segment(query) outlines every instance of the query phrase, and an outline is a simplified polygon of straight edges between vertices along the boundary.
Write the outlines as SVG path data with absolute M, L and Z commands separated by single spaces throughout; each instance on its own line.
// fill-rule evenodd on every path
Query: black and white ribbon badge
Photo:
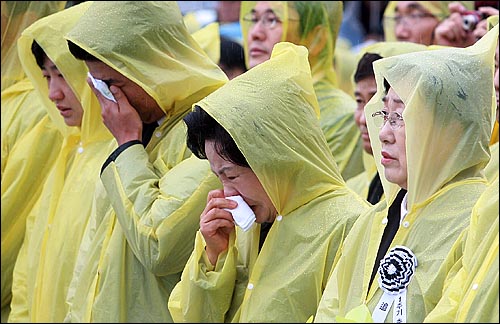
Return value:
M 380 323 L 384 322 L 393 304 L 395 305 L 393 312 L 393 323 L 406 323 L 406 296 L 407 288 L 415 272 L 417 265 L 417 259 L 411 250 L 404 246 L 395 246 L 389 252 L 380 262 L 378 270 L 380 276 L 378 279 L 379 286 L 384 292 L 375 309 L 372 315 L 374 322 Z

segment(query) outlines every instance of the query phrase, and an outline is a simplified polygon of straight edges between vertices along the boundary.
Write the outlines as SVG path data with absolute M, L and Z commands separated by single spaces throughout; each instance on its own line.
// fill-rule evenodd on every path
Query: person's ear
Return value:
M 328 37 L 328 31 L 326 27 L 322 25 L 316 25 L 314 29 L 309 32 L 305 40 L 305 43 L 308 44 L 309 55 L 313 57 L 317 57 L 322 50 L 323 50 L 326 45 Z

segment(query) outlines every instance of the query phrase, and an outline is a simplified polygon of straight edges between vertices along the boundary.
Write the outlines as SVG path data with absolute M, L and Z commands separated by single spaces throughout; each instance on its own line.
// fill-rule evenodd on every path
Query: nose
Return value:
M 401 19 L 401 21 L 395 25 L 395 34 L 397 39 L 405 39 L 409 38 L 410 33 L 410 29 L 409 29 L 405 20 L 403 19 Z
M 49 99 L 54 102 L 61 100 L 64 98 L 64 94 L 62 90 L 61 83 L 58 79 L 59 78 L 51 78 L 48 85 L 49 91 Z
M 258 20 L 255 24 L 249 27 L 249 39 L 252 40 L 257 39 L 261 40 L 265 38 L 265 28 L 262 22 L 262 20 Z
M 389 122 L 385 122 L 381 128 L 380 127 L 379 135 L 379 139 L 381 143 L 390 143 L 394 142 L 394 134 Z
M 364 108 L 364 106 L 360 114 L 359 119 L 360 124 L 365 126 L 366 128 L 366 118 Z
M 239 195 L 239 193 L 234 187 L 226 185 L 224 185 L 223 188 L 224 192 L 224 196 L 227 197 L 232 196 Z

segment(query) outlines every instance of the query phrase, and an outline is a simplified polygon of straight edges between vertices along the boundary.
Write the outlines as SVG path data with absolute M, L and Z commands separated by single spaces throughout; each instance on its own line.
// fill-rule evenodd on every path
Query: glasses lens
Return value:
M 383 126 L 385 122 L 384 119 L 385 119 L 384 116 L 385 116 L 384 112 L 380 111 L 378 111 L 372 114 L 372 115 L 374 122 L 375 125 L 380 128 L 381 127 Z

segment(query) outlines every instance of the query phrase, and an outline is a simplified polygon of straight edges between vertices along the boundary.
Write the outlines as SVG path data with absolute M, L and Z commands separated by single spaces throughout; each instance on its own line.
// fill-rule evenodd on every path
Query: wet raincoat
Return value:
M 305 322 L 315 311 L 339 246 L 355 220 L 368 204 L 345 186 L 317 121 L 318 107 L 311 81 L 306 48 L 285 42 L 275 45 L 271 58 L 235 79 L 197 104 L 209 113 L 229 132 L 258 178 L 279 214 L 273 224 L 260 251 L 259 246 L 260 224 L 254 225 L 247 233 L 238 228 L 232 232 L 228 250 L 219 256 L 217 263 L 213 271 L 204 251 L 205 244 L 202 235 L 198 231 L 194 251 L 183 272 L 181 281 L 175 288 L 169 301 L 169 307 L 175 322 Z
M 494 52 L 499 32 L 485 36 L 474 45 L 464 49 L 448 48 L 400 55 L 375 61 L 374 66 L 378 90 L 365 108 L 367 116 L 383 108 L 382 98 L 385 94 L 383 83 L 384 77 L 406 105 L 403 115 L 405 121 L 408 180 L 407 212 L 388 250 L 396 246 L 403 246 L 411 250 L 418 263 L 406 289 L 406 322 L 422 322 L 425 316 L 435 307 L 441 296 L 446 275 L 460 257 L 447 258 L 447 254 L 461 233 L 469 224 L 472 207 L 486 187 L 487 182 L 483 175 L 482 170 L 489 159 L 489 141 L 492 128 L 492 114 L 496 106 L 493 86 Z M 377 280 L 382 277 L 378 271 L 373 282 L 369 287 L 374 262 L 387 221 L 387 210 L 394 200 L 399 188 L 381 176 L 386 198 L 359 218 L 346 239 L 340 258 L 330 278 L 316 315 L 315 322 L 344 321 L 348 319 L 361 318 L 365 321 L 370 318 L 383 294 Z M 384 170 L 380 163 L 381 157 L 381 141 L 372 141 L 374 156 L 379 174 L 384 176 Z M 370 138 L 377 139 L 379 130 L 371 117 L 367 120 Z M 394 305 L 388 309 L 387 323 L 393 320 Z
M 61 322 L 66 315 L 67 307 L 65 300 L 81 238 L 89 217 L 100 167 L 110 152 L 117 146 L 111 134 L 102 123 L 101 112 L 98 101 L 86 81 L 88 71 L 85 63 L 74 58 L 67 47 L 67 41 L 63 36 L 75 23 L 92 2 L 86 2 L 38 20 L 23 32 L 18 43 L 20 58 L 28 76 L 41 94 L 40 98 L 47 107 L 48 114 L 58 116 L 52 119 L 57 126 L 64 139 L 53 168 L 45 183 L 40 197 L 27 219 L 26 234 L 14 269 L 11 310 L 9 321 L 20 322 Z M 50 101 L 47 83 L 31 51 L 33 39 L 41 46 L 49 58 L 58 68 L 82 105 L 84 111 L 81 127 L 67 127 L 54 103 Z
M 474 1 L 415 1 L 436 17 L 440 21 L 441 21 L 448 17 L 450 14 L 448 7 L 449 4 L 455 2 L 459 2 L 469 10 L 474 10 Z M 384 37 L 385 41 L 397 41 L 395 32 L 396 28 L 395 21 L 393 20 L 383 19 Z M 389 1 L 383 13 L 383 17 L 395 17 L 395 10 L 399 1 Z
M 27 217 L 41 193 L 43 185 L 53 166 L 59 152 L 63 138 L 61 133 L 53 122 L 52 118 L 63 119 L 59 116 L 49 116 L 41 100 L 40 95 L 29 80 L 25 79 L 16 83 L 2 93 L 2 129 L 2 154 L 1 207 L 1 293 L 2 319 L 6 322 L 10 306 L 13 268 L 25 234 Z M 30 115 L 35 118 L 29 120 L 21 117 Z
M 23 30 L 38 19 L 63 9 L 66 1 L 1 1 L 1 17 L 2 21 L 1 36 L 1 64 L 2 68 L 1 85 L 1 174 L 2 178 L 1 195 L 1 312 L 2 322 L 6 322 L 10 311 L 12 274 L 16 258 L 24 237 L 27 212 L 32 208 L 40 193 L 44 181 L 50 170 L 57 155 L 62 138 L 56 128 L 47 124 L 51 122 L 46 110 L 40 99 L 39 94 L 25 74 L 18 55 L 17 41 Z M 34 128 L 38 128 L 31 135 L 23 137 Z M 40 132 L 44 127 L 46 131 Z
M 194 103 L 225 83 L 228 77 L 206 55 L 185 28 L 179 8 L 175 2 L 145 2 L 141 1 L 115 2 L 95 1 L 67 37 L 67 38 L 140 86 L 158 103 L 166 115 L 161 125 L 156 128 L 147 146 L 133 145 L 123 151 L 102 170 L 101 179 L 103 186 L 97 189 L 92 215 L 83 238 L 67 298 L 69 310 L 66 320 L 77 322 L 170 322 L 171 318 L 166 304 L 171 290 L 180 278 L 180 274 L 193 248 L 195 234 L 199 226 L 199 217 L 205 205 L 208 191 L 220 187 L 220 183 L 210 170 L 209 164 L 194 157 L 186 147 L 185 126 L 182 119 Z
M 495 119 L 495 123 L 490 142 L 490 146 L 491 156 L 490 162 L 486 165 L 485 170 L 485 174 L 487 178 L 490 182 L 495 180 L 499 174 L 499 160 L 500 156 L 499 147 L 499 143 L 498 139 L 499 135 L 499 123 Z M 488 30 L 490 30 L 499 23 L 499 15 L 495 15 L 487 18 L 488 26 Z
M 1 86 L 2 91 L 19 81 L 25 79 L 25 74 L 19 60 L 17 48 L 17 41 L 24 29 L 29 26 L 38 19 L 59 11 L 65 7 L 67 1 L 1 1 L 1 17 L 2 21 L 1 30 L 1 65 L 2 69 Z
M 473 210 L 470 226 L 456 243 L 451 253 L 464 253 L 458 265 L 459 269 L 456 274 L 452 273 L 450 281 L 443 296 L 437 305 L 423 322 L 487 323 L 499 323 L 499 214 L 499 184 L 498 176 L 479 198 Z
M 497 168 L 496 178 L 491 179 L 491 183 L 478 200 L 473 208 L 470 225 L 456 243 L 450 252 L 450 256 L 463 254 L 461 261 L 456 264 L 457 271 L 450 271 L 450 279 L 442 298 L 430 314 L 425 318 L 424 322 L 484 322 L 499 323 L 499 214 L 499 181 Z M 496 16 L 496 24 L 498 29 L 498 16 Z
M 356 68 L 359 61 L 365 53 L 373 53 L 378 54 L 383 57 L 388 57 L 401 54 L 425 50 L 428 48 L 424 45 L 415 43 L 398 41 L 396 42 L 378 42 L 363 48 L 357 55 Z M 366 151 L 363 151 L 363 159 L 364 171 L 354 177 L 347 180 L 346 184 L 365 199 L 368 194 L 370 184 L 377 172 L 376 166 L 372 155 L 367 153 Z M 351 77 L 349 82 L 353 83 L 353 87 L 355 88 L 354 76 L 355 70 Z M 378 138 L 374 139 L 370 139 L 377 142 Z M 364 118 L 370 118 L 370 115 Z
M 214 63 L 218 64 L 220 57 L 220 30 L 218 22 L 214 22 L 190 34 L 197 42 L 209 57 Z
M 320 124 L 343 178 L 347 179 L 361 172 L 363 168 L 361 156 L 362 150 L 359 131 L 353 119 L 353 114 L 356 107 L 356 103 L 350 94 L 345 93 L 338 86 L 335 71 L 333 67 L 334 52 L 342 18 L 342 1 L 271 1 L 270 3 L 275 13 L 283 23 L 283 34 L 280 41 L 294 42 L 298 39 L 297 45 L 304 45 L 309 51 L 309 60 L 312 73 L 314 89 L 317 96 L 320 108 Z M 241 18 L 255 7 L 256 1 L 245 1 L 241 3 L 240 16 L 240 23 L 242 30 L 244 49 L 248 67 L 248 43 L 249 25 Z M 298 27 L 296 21 L 288 18 L 292 15 L 297 15 L 301 18 Z

